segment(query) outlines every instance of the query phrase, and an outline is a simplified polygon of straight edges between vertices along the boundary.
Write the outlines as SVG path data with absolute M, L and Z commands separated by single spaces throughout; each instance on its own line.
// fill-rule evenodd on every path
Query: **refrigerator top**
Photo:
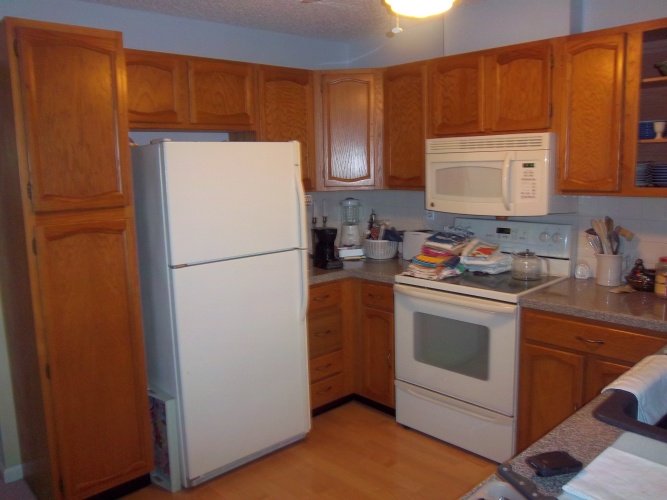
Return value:
M 301 183 L 299 142 L 159 142 L 154 144 L 133 148 L 133 167 L 145 183 L 159 183 L 159 202 L 153 204 L 154 213 L 149 215 L 156 224 L 163 224 L 167 239 L 169 266 L 177 267 L 296 249 L 307 248 L 304 194 Z

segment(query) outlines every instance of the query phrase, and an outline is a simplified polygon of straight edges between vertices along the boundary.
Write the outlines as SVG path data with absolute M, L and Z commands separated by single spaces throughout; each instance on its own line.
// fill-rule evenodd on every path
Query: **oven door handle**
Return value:
M 429 291 L 407 285 L 395 284 L 394 287 L 395 292 L 414 298 L 445 304 L 465 307 L 470 309 L 483 311 L 510 314 L 515 314 L 517 305 L 497 302 L 489 300 L 437 291 Z

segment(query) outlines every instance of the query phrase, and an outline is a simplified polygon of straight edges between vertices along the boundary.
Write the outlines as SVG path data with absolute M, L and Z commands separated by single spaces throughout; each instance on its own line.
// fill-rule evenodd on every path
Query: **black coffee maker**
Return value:
M 313 241 L 315 242 L 313 256 L 313 266 L 324 269 L 337 269 L 343 267 L 343 262 L 336 256 L 335 245 L 335 241 L 337 233 L 337 228 L 327 227 L 315 228 L 312 228 Z

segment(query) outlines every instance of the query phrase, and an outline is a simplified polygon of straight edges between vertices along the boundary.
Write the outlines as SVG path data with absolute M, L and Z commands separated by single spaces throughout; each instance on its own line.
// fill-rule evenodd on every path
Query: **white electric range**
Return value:
M 535 281 L 514 280 L 509 272 L 493 275 L 466 272 L 460 276 L 437 281 L 403 275 L 396 276 L 394 288 L 395 300 L 396 382 L 396 417 L 398 422 L 501 463 L 514 455 L 516 424 L 519 323 L 519 308 L 517 304 L 520 296 L 565 279 L 572 272 L 573 231 L 571 225 L 464 218 L 457 218 L 454 224 L 469 230 L 486 242 L 499 244 L 502 252 L 510 253 L 531 250 L 545 260 L 547 275 Z

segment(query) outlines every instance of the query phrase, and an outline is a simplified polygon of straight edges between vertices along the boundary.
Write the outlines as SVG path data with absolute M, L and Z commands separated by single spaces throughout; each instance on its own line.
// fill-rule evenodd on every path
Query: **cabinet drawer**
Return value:
M 336 309 L 309 317 L 308 335 L 309 345 L 309 354 L 310 358 L 314 358 L 318 356 L 338 350 L 342 348 L 342 339 L 341 316 L 339 309 Z
M 343 371 L 343 362 L 342 351 L 339 350 L 310 360 L 309 363 L 309 373 L 311 382 L 315 382 Z
M 342 296 L 340 283 L 333 283 L 325 285 L 310 287 L 309 312 L 310 312 L 334 306 L 338 306 L 341 302 L 341 296 Z
M 582 352 L 634 363 L 646 356 L 654 353 L 664 346 L 665 339 L 599 322 L 593 321 L 583 321 L 575 318 L 533 310 L 524 310 L 522 314 L 521 332 L 524 339 L 537 341 Z
M 317 408 L 325 404 L 336 400 L 344 396 L 344 391 L 343 374 L 338 374 L 315 383 L 311 384 L 310 388 L 311 404 L 312 409 Z
M 362 302 L 365 306 L 378 308 L 393 312 L 393 303 L 394 299 L 393 294 L 393 286 L 389 285 L 383 285 L 367 283 L 363 283 L 362 288 Z

